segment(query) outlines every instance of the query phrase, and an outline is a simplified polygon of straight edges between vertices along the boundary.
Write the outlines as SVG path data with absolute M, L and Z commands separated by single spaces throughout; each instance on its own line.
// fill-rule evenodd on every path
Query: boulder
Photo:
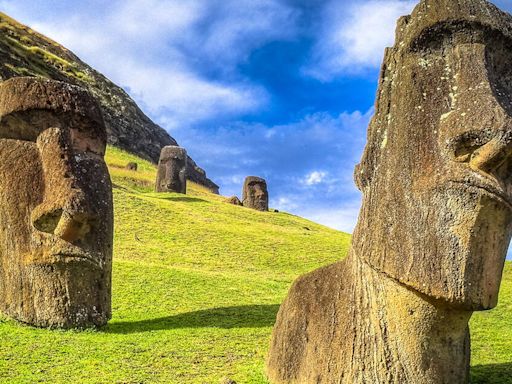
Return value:
M 243 205 L 242 203 L 237 196 L 232 196 L 226 201 L 230 204 L 237 205 L 237 206 L 241 206 Z

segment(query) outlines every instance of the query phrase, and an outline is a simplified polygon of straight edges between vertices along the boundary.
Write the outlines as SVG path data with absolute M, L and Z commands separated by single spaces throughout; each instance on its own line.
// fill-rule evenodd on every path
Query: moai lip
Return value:
M 113 211 L 111 183 L 104 157 L 106 145 L 106 130 L 100 110 L 94 99 L 84 89 L 57 81 L 19 77 L 0 83 L 0 175 L 0 205 L 2 209 L 0 220 L 0 311 L 17 320 L 37 327 L 82 328 L 105 325 L 111 316 L 111 284 L 113 229 Z
M 242 195 L 242 202 L 243 206 L 260 211 L 268 211 L 269 199 L 266 181 L 259 177 L 253 176 L 249 176 L 245 178 Z
M 184 194 L 186 193 L 186 183 L 187 153 L 185 149 L 177 146 L 167 146 L 163 148 L 162 147 L 158 168 L 156 183 L 156 192 L 172 192 Z
M 362 160 L 355 170 L 355 181 L 363 193 L 363 203 L 348 258 L 301 277 L 293 285 L 278 314 L 267 362 L 267 373 L 271 383 L 383 383 L 468 383 L 470 350 L 468 321 L 474 311 L 496 307 L 503 268 L 512 228 L 512 17 L 485 0 L 422 0 L 410 15 L 398 19 L 395 46 L 386 50 L 379 83 L 375 114 L 369 126 L 367 143 Z

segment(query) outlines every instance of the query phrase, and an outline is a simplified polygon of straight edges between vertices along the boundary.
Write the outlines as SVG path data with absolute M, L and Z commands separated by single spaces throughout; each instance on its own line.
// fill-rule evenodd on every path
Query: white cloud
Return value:
M 327 175 L 327 173 L 326 172 L 318 171 L 313 171 L 307 175 L 303 182 L 305 185 L 310 186 L 322 183 Z
M 210 119 L 233 116 L 256 111 L 269 103 L 269 96 L 264 88 L 239 75 L 224 76 L 222 81 L 204 73 L 205 69 L 231 73 L 256 48 L 274 39 L 291 39 L 296 33 L 297 12 L 277 0 L 263 0 L 256 2 L 248 0 L 213 2 L 209 0 L 151 0 L 143 1 L 133 0 L 113 1 L 109 6 L 94 10 L 84 7 L 75 13 L 58 18 L 51 14 L 27 11 L 30 1 L 2 1 L 1 3 L 12 15 L 70 49 L 86 62 L 126 89 L 145 111 L 157 116 L 165 114 L 166 129 L 174 130 Z
M 272 207 L 281 211 L 283 211 L 292 212 L 298 208 L 298 206 L 293 200 L 293 198 L 282 196 L 275 199 L 272 202 Z
M 210 0 L 203 0 L 203 2 L 211 4 L 215 7 L 215 21 L 211 23 L 198 40 L 202 46 L 201 51 L 213 58 L 231 66 L 235 65 L 246 59 L 253 50 L 267 42 L 275 40 L 289 40 L 295 38 L 298 32 L 297 21 L 300 14 L 296 9 L 279 0 L 223 0 L 215 3 Z
M 354 2 L 348 5 L 344 2 L 332 1 L 327 5 L 324 11 L 323 27 L 319 32 L 314 50 L 312 62 L 303 70 L 309 75 L 323 81 L 329 80 L 336 75 L 360 73 L 370 68 L 380 67 L 385 47 L 393 45 L 395 27 L 398 17 L 410 13 L 417 2 L 416 0 L 367 0 L 359 2 Z
M 149 0 L 139 1 L 130 0 L 123 1 L 116 11 L 108 16 L 111 23 L 110 28 L 127 37 L 131 37 L 135 39 L 155 39 L 156 44 L 159 45 L 158 40 L 162 39 L 166 40 L 183 38 L 183 33 L 187 33 L 194 24 L 199 21 L 205 10 L 201 1 L 195 0 L 187 0 L 186 2 L 173 0 Z
M 355 198 L 349 201 L 342 202 L 330 208 L 320 207 L 313 210 L 306 210 L 298 212 L 301 216 L 313 221 L 338 230 L 348 233 L 352 233 L 357 222 L 361 202 L 360 198 Z

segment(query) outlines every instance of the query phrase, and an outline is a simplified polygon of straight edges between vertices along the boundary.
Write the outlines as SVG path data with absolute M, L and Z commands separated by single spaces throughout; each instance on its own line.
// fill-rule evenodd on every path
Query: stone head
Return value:
M 186 193 L 186 185 L 187 153 L 185 149 L 177 146 L 167 146 L 162 148 L 158 166 L 156 189 L 157 192 L 167 192 Z
M 464 309 L 477 310 L 492 308 L 496 305 L 503 266 L 511 234 L 512 210 L 512 35 L 512 18 L 484 0 L 422 0 L 410 16 L 402 17 L 398 22 L 395 46 L 386 50 L 377 97 L 375 114 L 368 131 L 368 141 L 361 163 L 355 170 L 355 179 L 364 196 L 363 205 L 353 241 L 355 252 L 372 266 L 400 282 L 430 297 Z
M 243 189 L 243 195 L 242 202 L 244 206 L 250 208 L 261 211 L 268 211 L 269 199 L 266 182 L 263 178 L 252 176 L 250 176 L 245 179 Z
M 111 279 L 113 232 L 113 217 L 111 183 L 105 162 L 106 132 L 102 115 L 95 101 L 84 89 L 61 82 L 32 78 L 14 78 L 0 84 L 0 310 L 18 320 L 32 325 L 46 327 L 87 327 L 105 324 L 111 316 Z

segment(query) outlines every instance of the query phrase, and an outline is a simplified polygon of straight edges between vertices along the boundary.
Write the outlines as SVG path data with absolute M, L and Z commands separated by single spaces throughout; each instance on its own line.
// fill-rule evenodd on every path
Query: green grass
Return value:
M 253 383 L 264 384 L 263 365 L 276 312 L 290 284 L 298 275 L 341 258 L 348 250 L 349 236 L 286 213 L 262 213 L 227 204 L 223 197 L 210 194 L 202 187 L 189 183 L 187 195 L 152 193 L 155 171 L 154 165 L 111 147 L 106 155 L 114 185 L 115 213 L 116 224 L 113 287 L 113 319 L 104 329 L 92 331 L 54 331 L 30 328 L 0 317 L 0 383 L 220 383 L 223 378 L 231 378 L 239 384 Z M 476 314 L 472 320 L 473 342 L 473 373 L 476 383 L 512 383 L 512 331 L 509 326 L 512 310 L 512 266 L 508 263 L 502 290 L 500 307 L 494 311 Z M 122 169 L 130 161 L 137 161 L 140 170 L 135 172 Z

